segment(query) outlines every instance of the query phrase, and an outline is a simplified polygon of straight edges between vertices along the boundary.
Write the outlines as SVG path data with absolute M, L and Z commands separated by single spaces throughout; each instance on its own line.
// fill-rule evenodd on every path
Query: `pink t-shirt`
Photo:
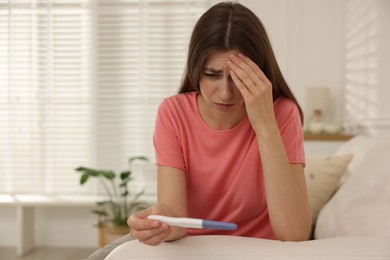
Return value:
M 174 95 L 166 99 L 159 106 L 154 135 L 154 142 L 157 164 L 181 169 L 186 173 L 188 217 L 230 222 L 235 222 L 239 228 L 235 231 L 221 231 L 197 229 L 188 229 L 188 235 L 204 235 L 208 234 L 221 235 L 232 235 L 262 238 L 275 239 L 269 219 L 265 195 L 262 165 L 255 134 L 247 116 L 235 127 L 226 131 L 220 131 L 212 129 L 205 124 L 199 113 L 196 98 L 197 92 Z M 298 109 L 293 102 L 285 98 L 279 98 L 274 103 L 275 115 L 290 163 L 304 163 L 303 134 Z

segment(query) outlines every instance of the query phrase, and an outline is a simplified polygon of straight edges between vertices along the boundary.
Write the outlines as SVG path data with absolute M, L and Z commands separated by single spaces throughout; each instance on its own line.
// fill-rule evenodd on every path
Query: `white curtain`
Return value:
M 0 193 L 70 194 L 93 193 L 98 189 L 93 185 L 81 188 L 78 184 L 79 175 L 73 169 L 80 165 L 119 171 L 126 169 L 128 157 L 142 155 L 154 160 L 152 138 L 156 109 L 163 98 L 176 93 L 183 73 L 188 41 L 194 24 L 206 7 L 207 1 L 174 0 L 170 1 L 152 0 L 145 1 L 127 0 L 0 0 Z

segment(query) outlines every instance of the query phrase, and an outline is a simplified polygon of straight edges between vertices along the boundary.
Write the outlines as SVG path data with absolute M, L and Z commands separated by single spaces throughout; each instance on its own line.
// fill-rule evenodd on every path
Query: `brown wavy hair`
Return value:
M 204 66 L 205 61 L 210 54 L 216 51 L 238 50 L 247 56 L 255 62 L 265 74 L 272 84 L 273 98 L 275 100 L 279 97 L 285 97 L 293 101 L 297 106 L 299 110 L 302 123 L 303 123 L 303 114 L 302 110 L 284 78 L 276 60 L 273 50 L 265 29 L 259 18 L 249 9 L 239 3 L 227 2 L 223 2 L 215 5 L 209 9 L 200 17 L 193 30 L 189 45 L 186 69 L 179 89 L 179 93 L 183 93 L 195 91 L 199 91 L 199 79 Z

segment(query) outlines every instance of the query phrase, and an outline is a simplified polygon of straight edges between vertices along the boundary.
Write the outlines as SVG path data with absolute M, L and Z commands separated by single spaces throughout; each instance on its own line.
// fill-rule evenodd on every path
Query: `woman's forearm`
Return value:
M 300 164 L 292 165 L 290 164 L 278 129 L 277 128 L 267 133 L 258 133 L 258 143 L 261 156 L 262 164 L 264 175 L 265 186 L 267 205 L 271 223 L 274 233 L 279 240 L 288 241 L 295 241 L 306 240 L 309 235 L 311 224 L 310 210 L 308 204 L 306 185 L 303 172 L 303 166 Z
M 177 217 L 187 217 L 187 209 L 186 188 L 185 175 L 183 171 L 176 168 L 163 166 L 158 166 L 158 179 L 157 194 L 158 202 L 165 208 L 167 213 L 166 216 Z M 173 227 L 172 226 L 168 228 L 172 229 L 170 233 L 165 239 L 165 241 L 171 241 L 179 239 L 187 235 L 187 231 L 185 228 Z

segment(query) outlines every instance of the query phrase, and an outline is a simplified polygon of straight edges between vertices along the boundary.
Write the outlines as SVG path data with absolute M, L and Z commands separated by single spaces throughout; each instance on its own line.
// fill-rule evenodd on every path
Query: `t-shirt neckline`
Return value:
M 247 114 L 244 116 L 238 124 L 231 128 L 226 130 L 218 130 L 211 127 L 206 124 L 200 114 L 199 108 L 197 102 L 197 96 L 201 93 L 197 92 L 194 92 L 193 96 L 192 94 L 192 104 L 194 107 L 194 111 L 196 111 L 196 116 L 199 121 L 204 128 L 211 132 L 219 134 L 227 134 L 236 131 L 244 126 L 249 123 L 248 117 Z

